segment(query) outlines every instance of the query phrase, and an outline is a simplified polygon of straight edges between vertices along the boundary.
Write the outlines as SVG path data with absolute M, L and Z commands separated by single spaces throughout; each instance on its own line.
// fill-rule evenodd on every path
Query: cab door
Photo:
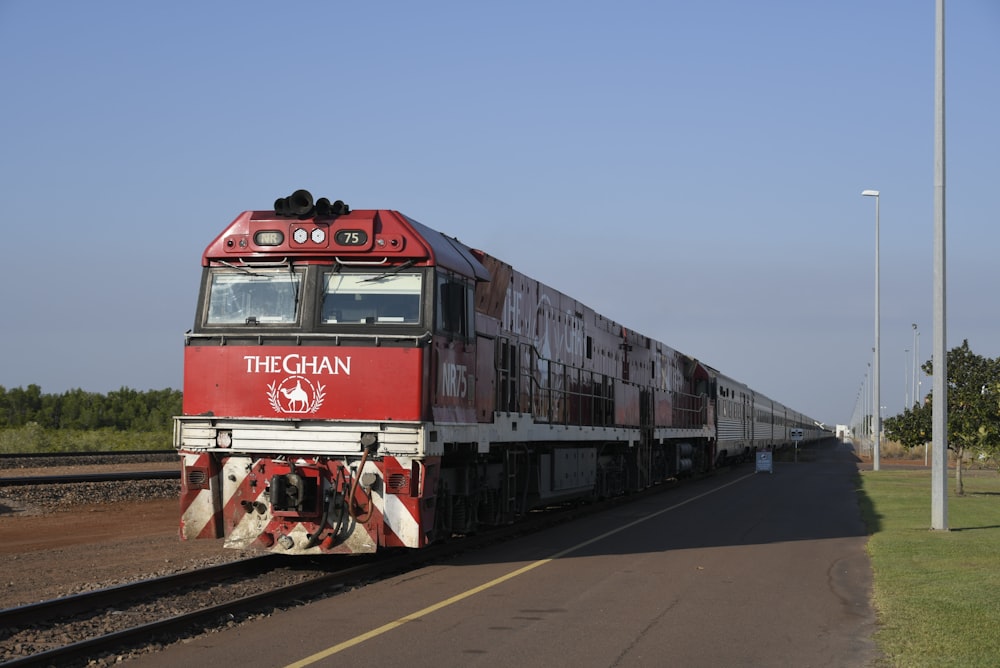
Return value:
M 471 423 L 476 421 L 475 400 L 477 393 L 477 370 L 473 281 L 452 272 L 439 270 L 435 281 L 433 351 L 431 360 L 432 414 L 435 423 Z

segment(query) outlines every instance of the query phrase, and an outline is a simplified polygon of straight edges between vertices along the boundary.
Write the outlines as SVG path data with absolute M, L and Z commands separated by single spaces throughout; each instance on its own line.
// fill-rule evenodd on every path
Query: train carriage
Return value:
M 763 394 L 754 393 L 754 410 L 753 421 L 754 441 L 752 451 L 772 449 L 774 444 L 775 422 L 775 402 Z
M 751 455 L 755 441 L 755 422 L 753 418 L 755 411 L 753 391 L 746 385 L 714 370 L 714 399 L 716 406 L 716 420 L 715 424 L 716 440 L 714 459 L 715 466 L 719 466 L 742 461 Z

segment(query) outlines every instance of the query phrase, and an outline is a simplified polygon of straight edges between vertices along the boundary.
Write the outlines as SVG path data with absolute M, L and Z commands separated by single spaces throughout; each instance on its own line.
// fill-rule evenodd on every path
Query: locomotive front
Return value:
M 341 202 L 316 201 L 304 190 L 276 202 L 274 211 L 243 212 L 206 248 L 195 322 L 185 341 L 183 415 L 176 418 L 174 441 L 182 459 L 181 536 L 187 539 L 224 537 L 226 547 L 261 549 L 290 554 L 375 552 L 380 547 L 421 547 L 433 538 L 435 519 L 434 497 L 441 453 L 432 425 L 434 416 L 474 421 L 473 390 L 433 392 L 443 369 L 472 368 L 475 353 L 464 345 L 472 330 L 474 282 L 487 279 L 486 271 L 465 248 L 393 210 L 352 211 Z

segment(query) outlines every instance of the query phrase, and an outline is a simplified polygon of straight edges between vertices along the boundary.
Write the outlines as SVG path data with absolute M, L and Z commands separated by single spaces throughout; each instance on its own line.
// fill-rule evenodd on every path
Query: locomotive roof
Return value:
M 390 266 L 401 261 L 409 261 L 415 266 L 440 266 L 481 281 L 490 281 L 490 273 L 466 245 L 397 211 L 380 209 L 354 210 L 334 216 L 290 217 L 281 215 L 272 210 L 244 211 L 203 251 L 202 266 L 221 261 L 267 262 L 282 258 L 313 261 L 336 260 L 348 265 L 352 262 L 373 264 L 384 258 L 383 263 Z M 349 244 L 339 244 L 336 237 L 341 232 L 357 233 Z M 311 232 L 322 229 L 321 241 L 314 241 Z M 275 233 L 265 243 L 262 234 Z
M 477 258 L 470 248 L 461 243 L 457 238 L 451 237 L 432 229 L 405 215 L 394 211 L 390 213 L 402 216 L 413 227 L 415 232 L 421 235 L 431 248 L 437 265 L 449 268 L 465 275 L 471 275 L 478 281 L 488 281 L 492 279 L 490 273 Z

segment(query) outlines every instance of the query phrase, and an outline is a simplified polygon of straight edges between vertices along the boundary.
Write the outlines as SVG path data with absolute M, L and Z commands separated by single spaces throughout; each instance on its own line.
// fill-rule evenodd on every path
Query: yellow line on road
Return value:
M 429 606 L 335 645 L 286 666 L 286 668 L 303 668 L 397 628 L 409 622 L 417 620 L 439 610 L 482 592 L 592 544 L 723 489 L 754 475 L 748 474 L 723 485 L 688 499 L 640 518 L 556 553 L 547 558 L 539 560 L 490 581 Z

